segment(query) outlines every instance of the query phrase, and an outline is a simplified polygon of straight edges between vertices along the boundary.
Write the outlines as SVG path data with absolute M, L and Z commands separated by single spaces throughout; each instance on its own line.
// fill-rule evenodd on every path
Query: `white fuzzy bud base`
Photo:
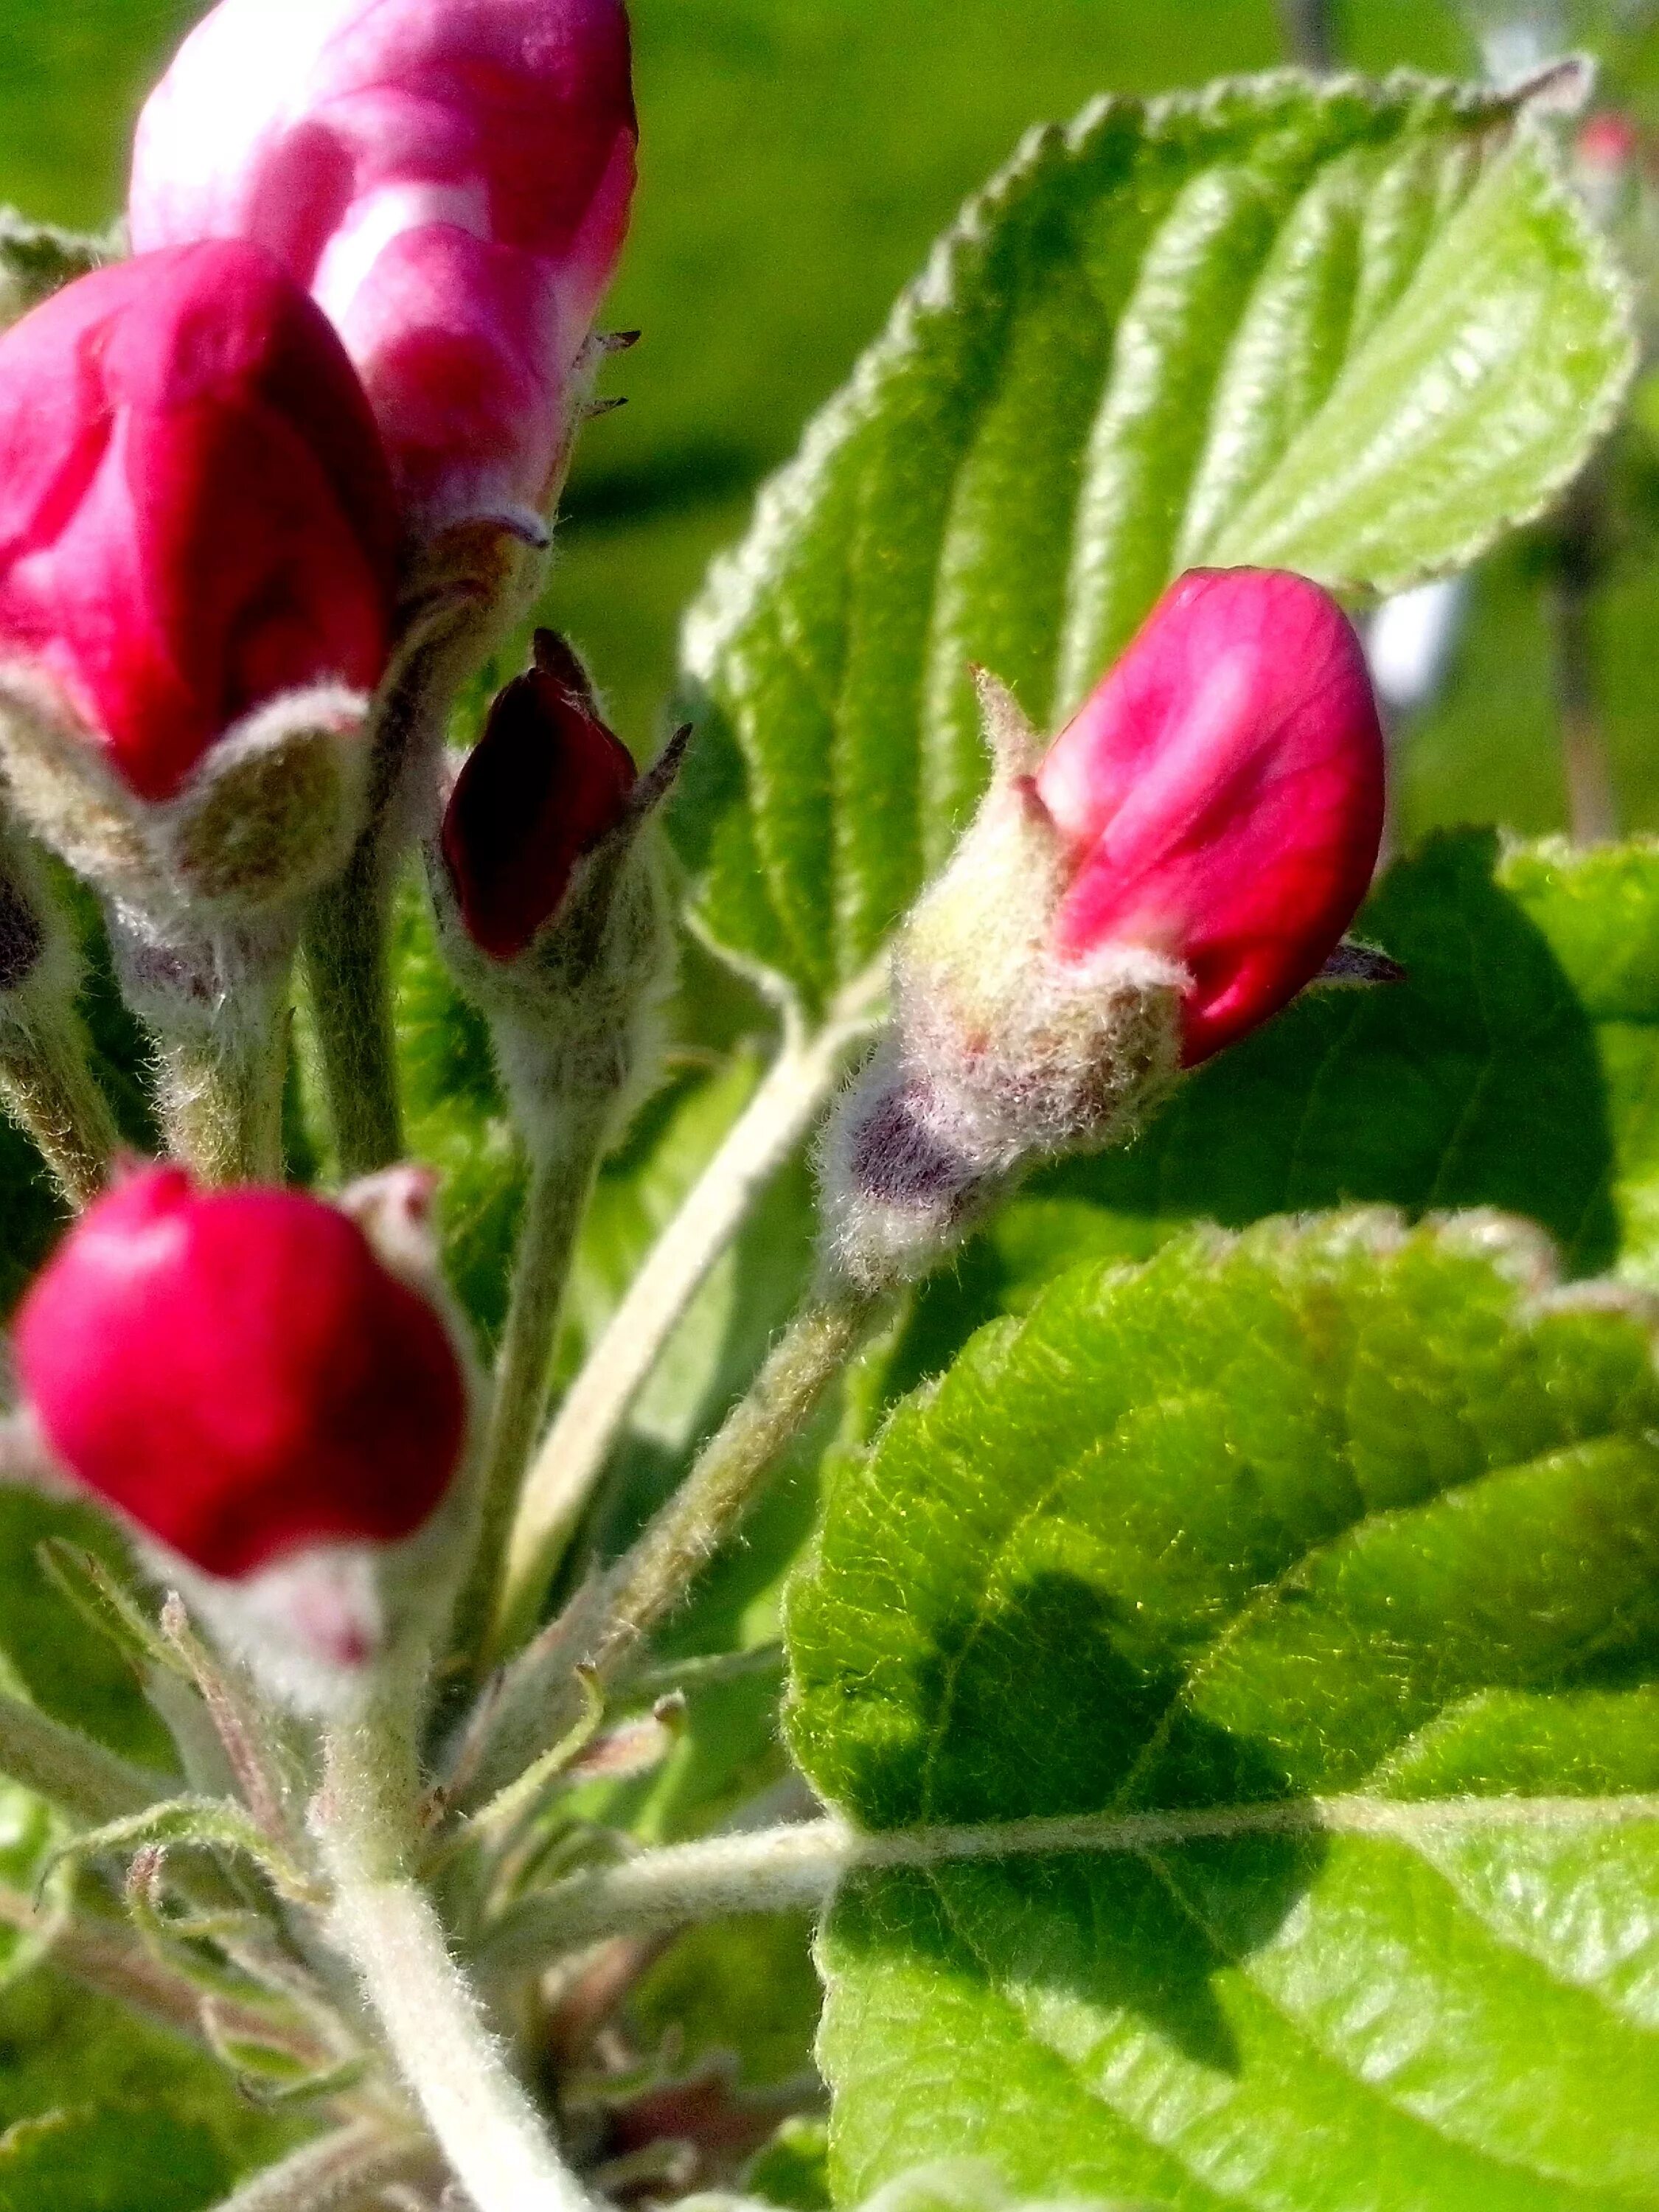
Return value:
M 893 1028 L 875 1060 L 835 1117 L 822 1155 L 829 1256 L 837 1271 L 864 1288 L 878 1288 L 922 1274 L 969 1229 L 1012 1178 L 1044 1158 L 1127 1142 L 1179 1073 L 1181 966 L 1137 945 L 1107 944 L 1081 960 L 1059 957 L 1050 948 L 1067 872 L 1061 842 L 1029 775 L 1004 768 L 948 872 L 918 906 L 895 953 Z

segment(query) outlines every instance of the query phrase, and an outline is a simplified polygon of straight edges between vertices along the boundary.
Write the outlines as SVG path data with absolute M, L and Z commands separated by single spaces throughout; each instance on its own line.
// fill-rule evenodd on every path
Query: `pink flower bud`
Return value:
M 984 804 L 947 870 L 915 908 L 895 948 L 892 1030 L 869 1070 L 834 1116 L 822 1153 L 829 1254 L 848 1277 L 874 1288 L 925 1272 L 1013 1177 L 1042 1158 L 1129 1141 L 1179 1074 L 1266 1021 L 1321 971 L 1366 896 L 1383 820 L 1383 741 L 1359 639 L 1332 599 L 1310 582 L 1285 573 L 1193 572 L 1177 583 L 1047 756 L 1013 698 L 988 674 L 981 687 L 996 769 Z
M 628 21 L 622 0 L 223 0 L 188 39 L 139 125 L 129 215 L 137 250 L 212 236 L 252 237 L 271 248 L 331 315 L 364 379 L 406 502 L 427 527 L 544 502 L 568 441 L 578 366 L 625 236 L 635 179 L 635 126 Z
M 466 1422 L 466 1386 L 446 1327 L 434 1307 L 386 1268 L 354 1220 L 306 1195 L 270 1188 L 201 1193 L 181 1169 L 159 1168 L 131 1176 L 87 1213 L 28 1294 L 17 1324 L 15 1349 L 24 1398 L 46 1445 L 65 1469 L 162 1545 L 214 1577 L 241 1579 L 314 1547 L 400 1542 L 425 1526 L 458 1474 Z
M 1363 902 L 1376 862 L 1385 805 L 1383 744 L 1362 645 L 1340 608 L 1317 586 L 1289 573 L 1235 570 L 1190 573 L 1172 587 L 1127 651 L 1052 748 L 1036 778 L 1036 792 L 1063 839 L 1069 878 L 1055 920 L 1054 946 L 1064 960 L 1081 961 L 1107 945 L 1135 945 L 1164 956 L 1188 972 L 1182 999 L 1183 1061 L 1194 1066 L 1268 1019 L 1317 975 Z
M 562 908 L 579 861 L 623 823 L 638 776 L 631 756 L 601 719 L 586 672 L 564 641 L 544 630 L 537 638 L 537 667 L 507 687 L 495 702 L 482 739 L 462 768 L 444 821 L 440 848 L 461 919 L 472 942 L 495 961 L 511 961 L 523 953 Z
M 90 274 L 53 297 L 0 338 L 0 658 L 41 677 L 136 795 L 157 802 L 173 797 L 205 753 L 233 726 L 280 696 L 333 683 L 371 691 L 387 660 L 398 520 L 383 453 L 356 377 L 329 323 L 266 252 L 233 242 L 155 254 Z

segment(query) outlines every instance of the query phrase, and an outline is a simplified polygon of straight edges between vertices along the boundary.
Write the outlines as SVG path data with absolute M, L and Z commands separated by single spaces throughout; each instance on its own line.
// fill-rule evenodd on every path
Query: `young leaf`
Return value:
M 1477 1215 L 1407 1232 L 1393 1216 L 1184 1237 L 1138 1273 L 1081 1271 L 975 1341 L 942 1385 L 902 1407 L 863 1466 L 842 1474 L 790 1605 L 793 1745 L 817 1788 L 863 1828 L 902 1832 L 912 1864 L 850 1881 L 820 1939 L 830 2001 L 819 2054 L 836 2092 L 833 2168 L 838 2201 L 849 2203 L 915 2163 L 950 2153 L 989 2159 L 1015 2189 L 1129 2194 L 1194 2212 L 1229 2205 L 1555 2212 L 1659 2203 L 1659 1397 L 1647 1307 L 1556 1291 L 1533 1232 Z
M 1401 77 L 1377 86 L 1277 76 L 1152 102 L 1102 101 L 1068 131 L 1042 130 L 963 214 L 848 387 L 809 433 L 800 457 L 766 492 L 747 544 L 718 566 L 686 629 L 686 666 L 702 725 L 678 823 L 701 931 L 741 964 L 766 972 L 811 1011 L 863 974 L 950 845 L 982 787 L 985 763 L 969 664 L 981 661 L 1012 684 L 1035 721 L 1054 729 L 1120 650 L 1174 573 L 1198 562 L 1291 565 L 1344 591 L 1385 590 L 1466 562 L 1568 480 L 1608 424 L 1632 362 L 1623 289 L 1534 121 L 1498 96 Z

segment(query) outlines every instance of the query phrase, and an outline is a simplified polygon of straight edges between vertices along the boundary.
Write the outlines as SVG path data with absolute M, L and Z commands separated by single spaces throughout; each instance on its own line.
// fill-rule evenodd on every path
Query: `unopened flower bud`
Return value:
M 1376 860 L 1383 819 L 1383 743 L 1360 641 L 1334 601 L 1304 579 L 1280 573 L 1240 570 L 1188 574 L 1176 586 L 1046 756 L 1010 696 L 988 678 L 982 688 L 997 772 L 981 812 L 945 874 L 916 908 L 895 954 L 895 1022 L 874 1068 L 838 1115 L 825 1152 L 831 1251 L 853 1277 L 876 1284 L 928 1265 L 1009 1177 L 1042 1157 L 1127 1140 L 1177 1076 L 1263 1024 L 1321 973 L 1365 896 Z
M 278 1628 L 313 1666 L 351 1672 L 374 1657 L 386 1629 L 375 1561 L 428 1528 L 457 1482 L 468 1425 L 467 1383 L 447 1324 L 435 1308 L 380 1261 L 362 1228 L 343 1212 L 298 1193 L 257 1187 L 208 1194 L 178 1168 L 132 1174 L 87 1213 L 33 1287 L 17 1320 L 15 1354 L 25 1407 L 46 1449 L 64 1473 L 115 1510 L 215 1623 L 249 1645 Z
M 129 212 L 137 251 L 212 236 L 250 237 L 270 247 L 332 317 L 362 374 L 386 441 L 405 506 L 423 532 L 490 514 L 538 517 L 561 471 L 589 379 L 588 333 L 623 246 L 632 200 L 636 139 L 629 28 L 621 0 L 223 0 L 191 33 L 147 106 L 139 127 Z
M 356 374 L 325 317 L 262 249 L 231 242 L 161 253 L 96 271 L 60 292 L 0 338 L 0 722 L 8 781 L 33 824 L 99 885 L 149 914 L 204 900 L 251 912 L 301 895 L 349 849 L 360 801 L 359 723 L 388 659 L 397 519 L 383 452 Z
M 583 665 L 563 640 L 546 630 L 537 635 L 535 666 L 501 694 L 479 744 L 459 773 L 430 870 L 441 934 L 458 981 L 492 1020 L 505 1073 L 521 1113 L 532 1125 L 563 1097 L 620 1096 L 641 1055 L 641 1028 L 668 963 L 668 927 L 650 821 L 678 773 L 683 739 L 644 780 L 604 719 Z
M 493 960 L 507 963 L 524 953 L 564 905 L 579 864 L 623 824 L 638 775 L 631 756 L 603 720 L 585 670 L 564 641 L 544 630 L 536 637 L 536 666 L 507 686 L 496 701 L 482 738 L 460 771 L 443 823 L 440 844 L 460 917 L 471 942 Z

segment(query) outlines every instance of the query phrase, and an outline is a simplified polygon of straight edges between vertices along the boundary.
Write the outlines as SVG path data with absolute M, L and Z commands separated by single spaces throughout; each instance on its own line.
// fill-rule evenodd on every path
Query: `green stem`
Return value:
M 83 1024 L 72 1006 L 52 1006 L 45 1021 L 29 1014 L 0 1019 L 0 1094 L 12 1119 L 33 1141 L 66 1196 L 76 1208 L 86 1206 L 103 1189 L 119 1139 L 112 1112 L 92 1071 L 89 1042 Z
M 387 945 L 390 902 L 376 835 L 362 845 L 344 875 L 318 898 L 307 923 L 305 947 L 313 1016 L 342 1176 L 348 1180 L 378 1172 L 401 1159 L 406 1148 L 398 1088 Z
M 140 1814 L 175 1792 L 176 1783 L 130 1764 L 114 1753 L 21 1700 L 0 1693 L 0 1771 L 82 1822 L 97 1828 Z
M 575 1245 L 594 1179 L 613 1101 L 609 1094 L 567 1102 L 564 1115 L 544 1146 L 534 1170 L 515 1261 L 514 1283 L 497 1370 L 495 1398 L 483 1451 L 479 1547 L 458 1608 L 456 1646 L 469 1661 L 489 1658 L 495 1639 L 492 1620 L 526 1466 L 546 1413 L 552 1352 Z
M 580 1718 L 584 1696 L 617 1681 L 637 1659 L 651 1632 L 676 1608 L 713 1556 L 738 1528 L 783 1453 L 890 1306 L 890 1297 L 837 1286 L 807 1305 L 775 1349 L 754 1385 L 703 1453 L 683 1486 L 624 1556 L 579 1595 L 559 1621 L 508 1670 L 483 1719 L 480 1741 L 462 1750 L 465 1802 L 476 1806 L 493 1797 L 548 1746 L 566 1735 Z
M 111 937 L 124 995 L 152 1034 L 157 1054 L 157 1104 L 170 1152 L 212 1185 L 282 1178 L 283 1104 L 289 1033 L 289 988 L 295 951 L 293 925 L 284 919 L 193 933 L 178 929 L 172 917 L 148 918 L 112 910 Z
M 319 1805 L 319 1833 L 335 1887 L 334 1933 L 361 1979 L 392 2053 L 459 2180 L 479 2212 L 592 2212 L 592 2199 L 560 2154 L 527 2093 L 508 2069 L 476 1996 L 453 1959 L 432 1899 L 415 1877 L 418 1771 L 410 1722 L 416 1702 L 407 1682 L 390 1681 L 380 1705 L 332 1732 L 327 1745 L 325 1786 Z
M 171 1034 L 157 1025 L 157 1104 L 169 1151 L 208 1182 L 219 1187 L 252 1182 L 281 1182 L 283 1176 L 283 1108 L 289 1034 L 285 1012 L 248 1006 L 228 1009 L 226 1021 L 206 1030 L 187 1020 Z
M 885 981 L 885 967 L 851 991 L 820 1031 L 787 1036 L 776 1061 L 684 1206 L 651 1254 L 572 1387 L 524 1482 L 509 1544 L 495 1640 L 498 1650 L 510 1650 L 530 1632 L 635 1399 L 690 1302 L 743 1223 L 757 1195 L 800 1144 L 841 1079 L 849 1054 L 870 1032 Z

